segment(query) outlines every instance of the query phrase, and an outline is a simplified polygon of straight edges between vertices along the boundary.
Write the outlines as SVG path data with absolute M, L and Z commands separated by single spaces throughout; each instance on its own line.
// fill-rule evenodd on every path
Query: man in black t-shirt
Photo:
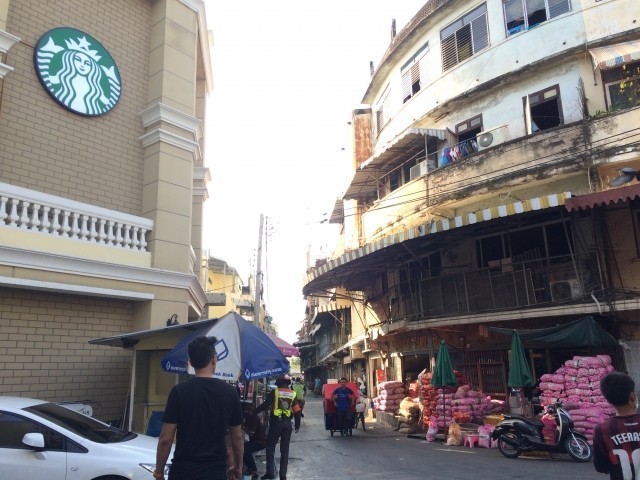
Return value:
M 597 426 L 594 431 L 594 468 L 601 473 L 609 473 L 611 480 L 636 480 L 640 479 L 640 444 L 640 416 L 637 412 L 637 400 L 634 381 L 628 375 L 618 372 L 612 372 L 603 377 L 600 382 L 601 391 L 606 400 L 613 405 L 616 411 L 616 415 L 607 421 Z
M 243 418 L 240 400 L 235 388 L 231 385 L 213 377 L 217 359 L 215 349 L 216 337 L 202 337 L 195 338 L 188 346 L 189 361 L 195 370 L 195 377 L 172 388 L 168 398 L 157 449 L 156 470 L 153 475 L 156 480 L 164 480 L 164 470 L 175 436 L 176 445 L 169 473 L 169 480 L 224 480 L 241 478 L 243 459 L 243 439 L 241 429 Z M 227 453 L 225 437 L 229 433 L 233 454 L 233 466 L 228 469 L 226 463 Z

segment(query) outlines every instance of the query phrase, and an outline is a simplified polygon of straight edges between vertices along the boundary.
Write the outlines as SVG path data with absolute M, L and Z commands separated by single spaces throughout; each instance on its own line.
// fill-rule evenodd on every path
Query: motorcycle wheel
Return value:
M 522 454 L 522 450 L 516 447 L 512 446 L 503 439 L 507 438 L 517 443 L 519 440 L 518 436 L 512 432 L 506 432 L 499 437 L 498 442 L 498 449 L 502 455 L 508 458 L 516 458 Z
M 569 436 L 565 441 L 565 449 L 568 454 L 577 462 L 587 462 L 591 460 L 593 452 L 591 447 L 585 439 L 576 435 L 575 438 Z

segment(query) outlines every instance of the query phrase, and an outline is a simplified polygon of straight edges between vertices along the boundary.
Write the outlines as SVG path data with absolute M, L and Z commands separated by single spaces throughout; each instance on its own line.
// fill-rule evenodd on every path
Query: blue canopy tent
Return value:
M 202 327 L 184 338 L 160 360 L 162 369 L 171 373 L 185 373 L 188 369 L 188 344 L 195 338 L 201 336 L 212 336 L 217 338 L 216 349 L 218 360 L 214 376 L 223 380 L 236 381 L 247 381 L 285 374 L 289 371 L 289 362 L 280 350 L 266 333 L 253 325 L 234 312 L 230 312 L 213 323 Z

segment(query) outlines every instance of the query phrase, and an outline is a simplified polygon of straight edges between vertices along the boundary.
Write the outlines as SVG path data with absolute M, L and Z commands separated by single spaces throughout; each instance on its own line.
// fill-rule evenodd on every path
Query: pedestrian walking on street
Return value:
M 266 455 L 267 461 L 266 474 L 261 477 L 262 480 L 275 479 L 275 447 L 280 440 L 280 465 L 279 476 L 280 480 L 286 480 L 289 452 L 289 445 L 293 429 L 291 422 L 293 415 L 293 407 L 298 404 L 295 391 L 289 388 L 291 381 L 288 376 L 281 376 L 276 379 L 275 383 L 277 388 L 268 394 L 264 402 L 256 409 L 256 414 L 269 409 L 270 413 L 269 427 L 267 436 Z
M 301 418 L 304 417 L 304 407 L 305 401 L 304 396 L 306 392 L 306 388 L 300 377 L 297 377 L 292 387 L 296 394 L 296 400 L 298 401 L 298 405 L 293 407 L 294 419 L 294 429 L 295 433 L 298 433 L 301 423 Z
M 616 415 L 595 428 L 594 433 L 594 455 L 593 460 L 596 471 L 609 474 L 612 480 L 636 480 L 640 478 L 640 474 L 637 469 L 637 460 L 640 447 L 640 416 L 637 412 L 637 397 L 635 391 L 635 384 L 632 378 L 622 372 L 613 372 L 604 376 L 599 383 L 602 394 L 608 402 L 614 406 Z
M 216 338 L 203 336 L 195 339 L 188 345 L 189 362 L 195 370 L 195 377 L 172 388 L 167 401 L 162 428 L 158 442 L 156 458 L 156 469 L 152 476 L 157 480 L 163 480 L 165 467 L 175 437 L 176 444 L 168 478 L 170 480 L 240 480 L 242 472 L 243 442 L 241 427 L 243 419 L 240 400 L 234 386 L 213 377 L 217 361 L 215 349 Z M 227 469 L 227 449 L 225 437 L 229 434 L 233 455 L 233 465 Z
M 345 437 L 348 433 L 350 423 L 351 407 L 355 402 L 355 394 L 350 388 L 346 386 L 347 380 L 344 376 L 340 380 L 340 387 L 335 389 L 332 396 L 334 404 L 336 408 L 336 418 L 337 428 L 341 431 L 341 435 Z

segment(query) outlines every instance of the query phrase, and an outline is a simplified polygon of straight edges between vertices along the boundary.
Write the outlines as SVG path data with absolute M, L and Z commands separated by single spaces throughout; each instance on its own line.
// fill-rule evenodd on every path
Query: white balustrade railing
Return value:
M 49 235 L 74 239 L 86 242 L 140 251 L 147 251 L 146 233 L 153 230 L 153 221 L 147 218 L 135 216 L 11 185 L 0 182 L 0 226 L 33 231 Z

